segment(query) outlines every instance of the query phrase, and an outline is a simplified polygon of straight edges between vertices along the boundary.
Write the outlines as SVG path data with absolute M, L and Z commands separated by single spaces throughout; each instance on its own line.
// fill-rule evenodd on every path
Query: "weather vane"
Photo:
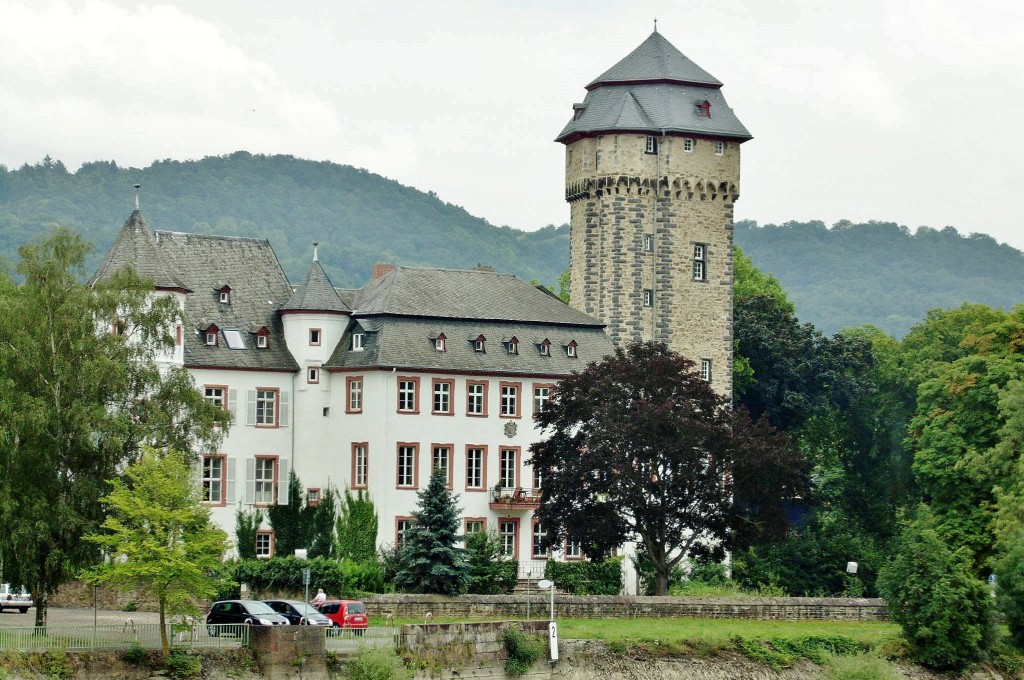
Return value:
M 657 33 L 657 19 L 655 16 L 654 21 L 654 32 Z

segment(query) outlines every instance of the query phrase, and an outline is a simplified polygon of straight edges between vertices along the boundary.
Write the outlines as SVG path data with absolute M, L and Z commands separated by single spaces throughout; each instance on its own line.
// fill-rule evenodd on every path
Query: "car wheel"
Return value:
M 28 609 L 27 607 L 21 607 L 23 608 L 19 608 L 20 613 L 27 613 Z

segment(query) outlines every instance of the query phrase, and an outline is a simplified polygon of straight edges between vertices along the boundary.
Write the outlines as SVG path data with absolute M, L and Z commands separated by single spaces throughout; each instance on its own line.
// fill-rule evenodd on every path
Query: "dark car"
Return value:
M 329 627 L 334 624 L 331 620 L 319 612 L 312 606 L 302 601 L 288 600 L 267 600 L 263 602 L 276 612 L 287 619 L 291 625 L 305 625 Z
M 355 629 L 355 635 L 361 635 L 368 626 L 366 607 L 363 602 L 350 600 L 328 600 L 316 606 L 319 612 L 331 620 L 335 628 Z
M 221 631 L 216 624 L 257 625 L 264 626 L 289 625 L 288 619 L 277 613 L 273 609 L 263 602 L 254 600 L 229 600 L 214 603 L 207 615 L 206 620 L 208 627 L 208 633 L 212 636 L 217 636 Z

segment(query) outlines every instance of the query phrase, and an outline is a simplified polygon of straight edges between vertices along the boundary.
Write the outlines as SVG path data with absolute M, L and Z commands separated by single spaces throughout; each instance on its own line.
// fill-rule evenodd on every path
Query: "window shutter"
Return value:
M 226 491 L 227 494 L 226 499 L 227 504 L 232 506 L 236 501 L 236 457 L 229 457 L 227 460 L 226 483 L 227 488 Z
M 238 424 L 238 414 L 237 389 L 228 389 L 228 404 L 232 419 L 232 424 Z
M 247 458 L 245 462 L 246 466 L 246 479 L 245 498 L 244 502 L 247 504 L 253 504 L 255 495 L 255 458 Z
M 277 460 L 279 465 L 278 476 L 278 486 L 277 503 L 280 505 L 287 505 L 289 502 L 289 492 L 290 488 L 289 479 L 289 464 L 287 459 L 282 458 Z
M 289 392 L 281 391 L 279 395 L 280 399 L 280 407 L 279 416 L 280 420 L 279 427 L 287 427 L 289 424 Z
M 247 390 L 247 412 L 246 425 L 255 425 L 256 413 L 256 390 Z

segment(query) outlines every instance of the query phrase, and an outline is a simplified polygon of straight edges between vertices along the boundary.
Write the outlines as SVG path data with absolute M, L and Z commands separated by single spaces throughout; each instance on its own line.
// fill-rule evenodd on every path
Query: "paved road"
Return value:
M 48 613 L 48 623 L 54 625 L 81 626 L 92 626 L 94 622 L 94 609 L 71 609 L 49 608 Z M 154 612 L 133 612 L 98 610 L 95 614 L 95 620 L 98 625 L 122 625 L 130 618 L 135 624 L 146 623 L 158 623 L 160 617 Z M 33 627 L 35 620 L 35 609 L 31 608 L 28 612 L 23 614 L 16 611 L 6 610 L 0 613 L 0 628 L 23 627 Z

